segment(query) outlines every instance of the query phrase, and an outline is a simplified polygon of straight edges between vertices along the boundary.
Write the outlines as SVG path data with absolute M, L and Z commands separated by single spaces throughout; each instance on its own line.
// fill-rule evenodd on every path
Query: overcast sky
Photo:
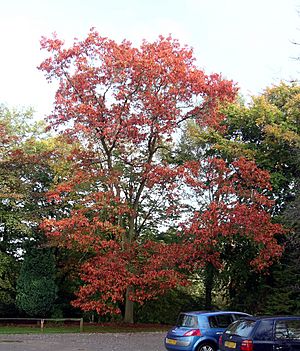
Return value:
M 300 0 L 118 0 L 0 0 L 0 42 L 1 46 L 0 65 L 0 103 L 5 103 L 11 106 L 31 106 L 35 108 L 38 116 L 42 117 L 50 113 L 53 100 L 54 89 L 46 82 L 42 72 L 35 69 L 47 54 L 40 51 L 40 36 L 50 36 L 55 31 L 60 38 L 69 42 L 75 37 L 84 38 L 91 27 L 96 27 L 100 34 L 116 40 L 128 39 L 138 46 L 142 39 L 155 40 L 159 34 L 166 35 L 170 33 L 182 43 L 193 47 L 198 67 L 203 69 L 208 73 L 216 72 L 238 83 L 244 96 L 261 93 L 265 87 L 277 83 L 281 80 L 299 79 L 300 63 L 292 59 L 300 54 L 300 46 L 293 45 L 292 41 L 300 41 Z

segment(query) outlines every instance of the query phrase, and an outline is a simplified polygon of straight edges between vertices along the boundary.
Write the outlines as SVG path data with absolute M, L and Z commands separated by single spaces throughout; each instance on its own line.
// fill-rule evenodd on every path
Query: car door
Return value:
M 273 331 L 273 319 L 267 319 L 263 320 L 262 318 L 262 320 L 256 322 L 257 325 L 255 329 L 254 327 L 254 332 L 252 337 L 253 341 L 253 349 L 256 351 L 273 351 L 274 340 Z
M 277 351 L 300 351 L 300 340 L 286 339 L 280 338 L 282 339 L 279 339 L 275 340 L 274 345 L 274 350 Z
M 275 345 L 274 347 L 275 351 L 300 351 L 300 318 L 290 318 L 286 319 L 278 320 L 275 323 Z

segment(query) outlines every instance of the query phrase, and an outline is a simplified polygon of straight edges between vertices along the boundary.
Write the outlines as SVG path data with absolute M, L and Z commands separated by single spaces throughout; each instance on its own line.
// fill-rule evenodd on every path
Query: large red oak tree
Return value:
M 163 161 L 161 150 L 172 146 L 182 123 L 190 118 L 217 126 L 220 118 L 218 111 L 219 104 L 235 99 L 236 89 L 230 81 L 224 80 L 217 74 L 207 75 L 195 65 L 192 49 L 181 46 L 177 40 L 161 37 L 153 43 L 144 41 L 138 49 L 126 40 L 121 43 L 102 37 L 93 28 L 84 41 L 76 40 L 71 47 L 65 48 L 63 42 L 56 37 L 42 39 L 41 45 L 50 55 L 40 66 L 49 81 L 58 80 L 59 85 L 55 98 L 55 108 L 49 119 L 51 127 L 66 135 L 77 146 L 72 154 L 73 172 L 49 194 L 52 200 L 68 203 L 70 210 L 63 219 L 50 218 L 43 225 L 48 234 L 61 245 L 86 251 L 88 260 L 81 266 L 83 285 L 74 304 L 85 310 L 96 310 L 99 314 L 120 312 L 119 306 L 125 302 L 125 322 L 133 322 L 133 301 L 143 302 L 184 281 L 183 277 L 176 269 L 182 254 L 180 245 L 167 245 L 159 241 L 147 239 L 145 233 L 150 223 L 153 230 L 160 225 L 165 213 L 171 214 L 177 209 L 178 182 L 182 174 L 182 168 Z

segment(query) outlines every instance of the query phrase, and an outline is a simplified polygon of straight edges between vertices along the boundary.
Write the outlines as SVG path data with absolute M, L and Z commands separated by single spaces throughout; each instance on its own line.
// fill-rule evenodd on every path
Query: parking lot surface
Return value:
M 146 333 L 121 333 L 115 334 L 111 333 L 101 334 L 88 334 L 84 333 L 70 334 L 20 334 L 11 335 L 0 334 L 0 351 L 164 351 L 163 340 L 166 333 L 156 332 L 148 332 Z

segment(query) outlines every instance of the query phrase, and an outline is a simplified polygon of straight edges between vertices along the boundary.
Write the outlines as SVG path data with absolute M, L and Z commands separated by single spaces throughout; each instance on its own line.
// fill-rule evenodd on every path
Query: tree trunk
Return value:
M 125 307 L 124 322 L 127 323 L 134 323 L 134 304 L 129 298 L 131 291 L 132 293 L 133 288 L 132 286 L 128 286 L 126 290 L 125 303 Z M 128 235 L 125 240 L 129 243 L 133 242 L 135 239 L 135 230 L 134 225 L 135 221 L 135 217 L 136 216 L 133 215 L 129 216 L 129 220 Z
M 208 310 L 212 309 L 212 294 L 214 278 L 214 271 L 215 269 L 213 265 L 209 263 L 208 263 L 205 268 L 205 309 L 209 309 Z
M 132 289 L 133 288 L 129 286 L 128 288 L 127 286 L 125 301 L 125 309 L 124 322 L 127 323 L 134 323 L 134 317 L 133 313 L 134 311 L 133 307 L 134 303 L 130 300 L 129 301 L 129 296 Z

